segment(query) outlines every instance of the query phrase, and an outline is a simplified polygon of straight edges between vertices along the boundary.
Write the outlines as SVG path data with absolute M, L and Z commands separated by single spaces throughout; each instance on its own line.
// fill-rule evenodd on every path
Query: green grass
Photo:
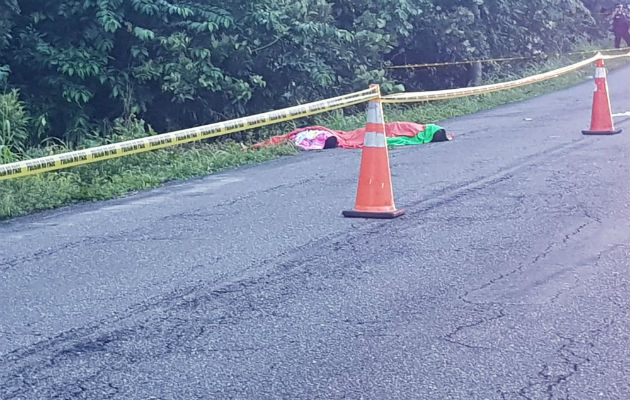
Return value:
M 114 198 L 131 192 L 153 188 L 172 180 L 183 179 L 210 174 L 225 169 L 264 161 L 286 155 L 297 154 L 297 148 L 290 144 L 256 150 L 243 150 L 239 144 L 232 142 L 225 142 L 217 144 L 206 144 L 137 154 L 122 158 L 36 175 L 0 182 L 0 217 L 4 219 L 29 213 L 38 210 L 49 209 L 83 201 L 94 201 Z
M 35 211 L 54 208 L 79 202 L 104 200 L 159 186 L 166 182 L 211 174 L 218 171 L 243 165 L 262 162 L 279 157 L 297 154 L 299 150 L 291 144 L 259 149 L 243 149 L 239 142 L 251 143 L 255 138 L 284 134 L 298 127 L 316 124 L 339 130 L 353 130 L 365 125 L 364 107 L 354 107 L 320 115 L 308 121 L 295 121 L 259 129 L 255 132 L 238 133 L 218 142 L 183 146 L 171 149 L 154 151 L 58 171 L 0 182 L 0 220 L 27 214 Z M 541 83 L 504 91 L 443 101 L 402 105 L 385 105 L 386 121 L 403 121 L 433 123 L 537 96 L 576 84 L 593 74 L 593 69 L 587 68 Z M 522 74 L 526 76 L 567 65 L 572 61 L 565 59 L 548 61 L 544 67 Z M 616 66 L 623 63 L 608 63 L 609 68 Z M 513 76 L 502 79 L 507 80 L 518 78 Z

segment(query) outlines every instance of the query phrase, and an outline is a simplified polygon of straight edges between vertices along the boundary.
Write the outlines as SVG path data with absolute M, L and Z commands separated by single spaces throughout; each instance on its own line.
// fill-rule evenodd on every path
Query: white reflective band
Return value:
M 595 73 L 595 78 L 604 78 L 606 77 L 606 73 L 605 68 L 603 68 L 597 67 Z
M 378 107 L 381 105 L 377 102 L 371 101 L 368 103 L 367 118 L 367 122 L 370 123 L 380 123 L 384 120 L 382 118 L 382 114 L 381 111 L 380 113 Z
M 385 135 L 381 133 L 367 132 L 365 136 L 364 145 L 364 147 L 381 148 L 386 147 L 386 140 Z

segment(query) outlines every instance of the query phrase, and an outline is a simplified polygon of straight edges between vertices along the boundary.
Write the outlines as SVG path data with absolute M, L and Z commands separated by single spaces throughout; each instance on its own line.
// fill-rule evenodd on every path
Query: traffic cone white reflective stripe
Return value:
M 384 121 L 382 113 L 382 106 L 379 108 L 380 102 L 372 100 L 368 102 L 367 117 L 367 124 L 366 128 L 369 128 L 370 124 L 378 124 L 376 125 L 384 124 Z
M 593 76 L 597 79 L 605 79 L 606 77 L 606 72 L 605 68 L 601 67 L 597 67 L 595 72 L 595 76 Z
M 366 134 L 364 138 L 364 147 L 387 147 L 386 140 L 384 120 L 382 113 L 382 104 L 377 101 L 370 101 L 368 104 L 367 115 Z
M 364 143 L 364 147 L 375 148 L 382 148 L 386 147 L 386 139 L 385 135 L 381 133 L 371 132 L 367 132 L 365 136 Z

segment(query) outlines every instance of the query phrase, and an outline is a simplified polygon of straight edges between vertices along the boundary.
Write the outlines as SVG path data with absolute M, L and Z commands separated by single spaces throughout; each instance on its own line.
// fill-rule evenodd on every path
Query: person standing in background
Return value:
M 611 29 L 614 35 L 614 42 L 615 48 L 620 48 L 622 38 L 625 41 L 627 46 L 630 46 L 630 14 L 628 10 L 622 4 L 618 4 L 614 10 L 611 16 Z

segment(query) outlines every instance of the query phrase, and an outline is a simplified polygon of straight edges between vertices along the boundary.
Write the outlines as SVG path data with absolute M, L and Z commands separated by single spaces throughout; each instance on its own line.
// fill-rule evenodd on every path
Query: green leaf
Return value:
M 155 33 L 151 30 L 138 27 L 135 27 L 133 30 L 134 35 L 139 39 L 143 41 L 152 40 L 155 38 Z

